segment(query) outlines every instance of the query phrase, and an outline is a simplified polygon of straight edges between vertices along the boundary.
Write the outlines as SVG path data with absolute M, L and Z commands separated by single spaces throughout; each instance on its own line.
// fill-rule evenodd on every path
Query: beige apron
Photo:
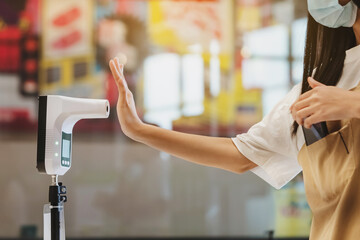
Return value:
M 308 202 L 313 213 L 313 217 L 310 236 L 310 240 L 347 240 L 360 239 L 360 173 L 359 169 L 360 153 L 360 119 L 351 119 L 347 120 L 327 122 L 330 134 L 324 138 L 308 146 L 304 145 L 301 149 L 298 156 L 299 162 L 303 169 L 303 173 L 306 193 Z M 360 92 L 360 86 L 351 90 Z

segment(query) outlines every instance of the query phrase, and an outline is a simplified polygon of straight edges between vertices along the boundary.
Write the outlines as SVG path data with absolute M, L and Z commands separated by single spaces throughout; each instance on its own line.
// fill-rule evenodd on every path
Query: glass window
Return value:
M 283 58 L 287 57 L 289 53 L 289 49 L 288 32 L 287 26 L 283 25 L 278 25 L 276 26 L 268 27 L 257 30 L 251 32 L 245 33 L 244 38 L 244 46 L 249 52 L 251 56 L 272 57 L 283 57 Z
M 184 116 L 189 116 L 200 115 L 203 111 L 204 89 L 204 65 L 203 58 L 198 54 L 188 54 L 182 57 L 182 100 L 184 104 L 183 111 Z
M 243 86 L 248 89 L 255 88 L 261 88 L 263 91 L 262 99 L 263 111 L 263 115 L 266 115 L 276 104 L 280 100 L 285 96 L 290 84 L 289 77 L 290 64 L 288 60 L 289 58 L 289 31 L 287 27 L 283 25 L 279 25 L 277 26 L 269 27 L 245 33 L 244 38 L 244 48 L 248 58 L 245 58 L 242 63 Z

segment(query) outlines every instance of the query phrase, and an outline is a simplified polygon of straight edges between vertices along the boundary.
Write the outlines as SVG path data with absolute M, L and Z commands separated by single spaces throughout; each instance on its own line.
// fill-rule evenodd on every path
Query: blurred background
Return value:
M 0 174 L 0 237 L 42 237 L 42 207 L 48 200 L 48 187 L 51 182 L 50 176 L 39 174 L 36 169 L 36 156 L 38 95 L 56 94 L 65 96 L 108 99 L 112 107 L 109 119 L 83 120 L 75 125 L 73 137 L 73 161 L 71 170 L 60 179 L 68 189 L 68 200 L 65 210 L 67 236 L 74 238 L 95 237 L 99 238 L 134 237 L 184 237 L 191 236 L 212 237 L 221 236 L 244 237 L 267 237 L 272 230 L 277 237 L 308 237 L 311 221 L 311 214 L 305 198 L 303 182 L 300 175 L 281 190 L 277 191 L 251 173 L 239 175 L 222 170 L 194 165 L 130 140 L 122 133 L 116 114 L 117 89 L 108 68 L 108 60 L 122 52 L 128 58 L 124 74 L 134 95 L 139 115 L 145 122 L 178 131 L 213 136 L 233 137 L 246 131 L 263 117 L 302 77 L 302 62 L 307 20 L 307 6 L 304 0 L 66 0 L 0 0 Z

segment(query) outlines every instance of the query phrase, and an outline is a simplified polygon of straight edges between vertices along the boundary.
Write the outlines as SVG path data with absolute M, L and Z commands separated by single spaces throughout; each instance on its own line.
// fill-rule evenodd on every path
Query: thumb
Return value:
M 311 88 L 319 87 L 321 86 L 325 86 L 325 85 L 317 81 L 311 77 L 308 77 L 308 82 Z

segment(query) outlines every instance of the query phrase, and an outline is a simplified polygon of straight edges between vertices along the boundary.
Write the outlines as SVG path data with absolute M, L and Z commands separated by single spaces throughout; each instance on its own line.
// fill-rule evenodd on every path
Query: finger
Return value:
M 118 65 L 121 73 L 124 77 L 123 72 L 124 68 L 124 64 L 121 64 L 119 58 L 118 61 Z
M 125 65 L 121 64 L 118 66 L 120 67 L 120 71 L 122 75 L 123 82 L 126 88 L 128 89 L 127 81 L 126 80 L 123 74 L 124 66 Z
M 117 56 L 116 58 L 115 56 L 114 60 L 116 64 L 117 70 L 120 72 L 118 73 L 122 73 L 120 67 L 120 62 Z
M 296 101 L 291 105 L 289 109 L 291 113 L 292 111 L 293 109 L 294 111 L 294 106 L 300 101 L 301 101 L 300 97 L 303 95 L 300 95 Z
M 120 61 L 118 57 L 116 57 L 115 60 L 117 67 L 118 70 L 120 74 L 120 76 L 122 80 L 123 84 L 126 89 L 128 89 L 128 86 L 125 78 L 123 74 L 123 71 L 124 65 L 119 63 L 121 62 Z
M 320 116 L 318 114 L 314 114 L 310 116 L 311 117 L 306 118 L 304 122 L 304 126 L 307 128 L 311 128 L 312 125 L 318 123 L 322 121 Z
M 311 77 L 307 77 L 309 78 L 307 79 L 309 84 L 311 88 L 313 88 L 321 86 L 327 86 L 317 81 Z
M 300 95 L 299 99 L 298 100 L 298 101 L 303 100 L 310 97 L 314 94 L 314 89 L 311 90 L 306 92 Z
M 126 91 L 124 86 L 123 83 L 122 78 L 121 80 L 120 74 L 117 69 L 116 66 L 115 62 L 112 59 L 109 63 L 111 71 L 116 83 L 120 95 L 124 96 Z
M 119 66 L 121 74 L 124 76 L 123 74 L 124 66 L 124 65 L 119 63 Z
M 305 108 L 301 110 L 296 113 L 296 121 L 297 121 L 299 125 L 303 125 L 304 123 L 304 119 L 306 119 L 312 115 L 313 113 L 314 115 L 314 109 L 310 107 L 306 107 L 308 108 Z
M 296 121 L 296 111 L 292 109 L 291 111 L 290 109 L 290 112 L 294 121 Z
M 299 100 L 297 100 L 290 106 L 289 111 L 290 109 L 290 113 L 292 113 L 294 106 L 295 105 L 297 104 Z
M 115 60 L 118 71 L 121 73 L 121 77 L 124 78 L 123 71 L 123 69 L 124 65 L 120 63 L 120 61 L 118 57 L 116 57 Z
M 116 81 L 117 84 L 119 84 L 120 76 L 120 74 L 117 69 L 114 60 L 110 60 L 109 65 L 111 71 L 113 76 Z
M 300 111 L 302 109 L 311 105 L 312 100 L 311 98 L 307 98 L 302 100 L 296 102 L 296 103 L 293 104 L 292 109 L 294 111 Z
M 298 117 L 298 112 L 297 111 L 293 111 L 292 114 L 292 116 L 294 120 L 295 121 L 300 125 L 302 125 L 303 124 L 302 119 Z

